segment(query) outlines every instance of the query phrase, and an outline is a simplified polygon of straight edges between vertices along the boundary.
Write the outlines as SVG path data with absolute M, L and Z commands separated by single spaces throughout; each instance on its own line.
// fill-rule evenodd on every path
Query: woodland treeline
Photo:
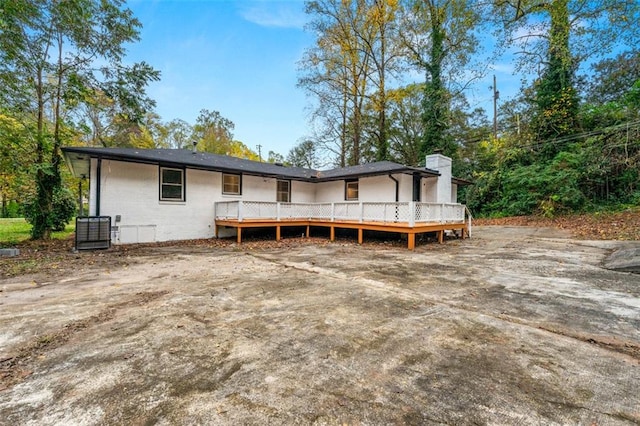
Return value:
M 640 147 L 640 54 L 638 50 L 640 7 L 637 1 L 587 0 L 334 0 L 306 1 L 305 8 L 315 41 L 299 61 L 299 87 L 309 95 L 311 110 L 309 133 L 286 156 L 275 152 L 257 153 L 233 138 L 234 123 L 216 111 L 203 109 L 193 125 L 179 118 L 164 122 L 154 111 L 155 102 L 145 93 L 148 83 L 161 79 L 160 73 L 145 62 L 128 65 L 124 46 L 139 40 L 141 25 L 122 0 L 0 0 L 0 189 L 2 197 L 2 216 L 24 213 L 33 225 L 32 237 L 45 238 L 74 212 L 77 184 L 61 165 L 61 145 L 186 148 L 307 167 L 346 166 L 385 159 L 422 167 L 427 153 L 441 152 L 454 158 L 455 175 L 474 181 L 461 195 L 476 215 L 555 214 L 640 203 L 639 173 Z M 523 77 L 521 90 L 514 99 L 499 99 L 495 122 L 489 121 L 488 112 L 467 101 L 469 87 L 491 72 L 491 65 L 508 56 L 514 57 L 516 72 Z
M 493 1 L 437 0 L 396 1 L 387 0 L 317 0 L 306 4 L 316 42 L 306 53 L 300 64 L 302 75 L 298 83 L 314 100 L 312 141 L 331 155 L 336 164 L 342 166 L 378 160 L 390 160 L 423 167 L 425 155 L 437 151 L 454 158 L 454 173 L 475 183 L 464 190 L 462 197 L 476 215 L 495 216 L 539 214 L 547 215 L 640 203 L 639 171 L 640 153 L 640 100 L 639 5 L 638 1 L 582 0 L 497 0 Z M 522 86 L 516 98 L 499 101 L 495 122 L 490 121 L 486 111 L 467 103 L 467 89 L 478 79 L 491 73 L 489 64 L 499 62 L 507 53 L 514 58 L 516 72 L 522 76 Z

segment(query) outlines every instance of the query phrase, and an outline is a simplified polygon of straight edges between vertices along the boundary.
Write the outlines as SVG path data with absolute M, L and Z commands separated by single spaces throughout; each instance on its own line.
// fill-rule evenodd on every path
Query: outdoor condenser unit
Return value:
M 111 243 L 111 216 L 85 216 L 85 217 L 76 217 L 75 246 L 77 250 L 108 249 Z

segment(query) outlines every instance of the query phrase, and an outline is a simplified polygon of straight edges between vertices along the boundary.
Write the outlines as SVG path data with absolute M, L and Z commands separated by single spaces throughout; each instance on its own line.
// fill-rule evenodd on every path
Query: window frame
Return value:
M 359 199 L 359 182 L 358 178 L 353 180 L 346 180 L 345 183 L 345 192 L 344 196 L 346 201 L 358 201 Z M 350 198 L 349 195 L 349 189 L 350 185 L 352 185 L 355 184 L 355 188 L 356 196 L 355 198 Z
M 165 166 L 159 166 L 159 201 L 166 202 L 186 202 L 186 172 L 184 168 Z M 176 171 L 180 172 L 180 183 L 178 184 L 164 181 L 164 170 L 171 171 Z M 163 189 L 165 186 L 180 187 L 181 193 L 179 198 L 171 197 L 163 197 Z
M 291 202 L 291 180 L 278 179 L 277 181 L 276 179 L 276 201 L 278 202 L 289 203 Z M 280 184 L 282 183 L 286 183 L 287 185 L 287 191 L 285 192 L 280 190 Z M 285 200 L 280 200 L 280 195 L 286 193 L 287 198 L 285 202 Z
M 222 173 L 222 186 L 221 190 L 223 195 L 241 196 L 242 194 L 242 174 L 228 173 Z M 238 188 L 238 192 L 229 192 L 225 191 L 225 177 L 227 177 L 228 176 L 232 177 L 236 177 L 238 178 L 238 182 L 237 184 Z

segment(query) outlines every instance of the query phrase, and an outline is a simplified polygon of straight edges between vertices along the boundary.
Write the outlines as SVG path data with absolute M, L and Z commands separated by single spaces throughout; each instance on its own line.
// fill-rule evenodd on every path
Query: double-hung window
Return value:
M 359 183 L 356 179 L 352 181 L 346 181 L 345 190 L 345 199 L 348 201 L 356 201 L 358 200 L 359 192 Z
M 185 193 L 184 170 L 174 168 L 160 167 L 160 201 L 185 201 Z
M 222 182 L 222 193 L 229 195 L 241 195 L 241 175 L 235 174 L 228 174 L 224 173 L 222 176 L 223 181 Z
M 290 181 L 288 180 L 278 180 L 277 183 L 277 202 L 286 202 L 286 203 L 290 202 L 290 193 L 291 195 L 290 188 Z

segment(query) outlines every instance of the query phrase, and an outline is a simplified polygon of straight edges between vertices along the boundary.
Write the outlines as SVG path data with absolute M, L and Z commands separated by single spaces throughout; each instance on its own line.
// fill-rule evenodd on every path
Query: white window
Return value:
M 356 181 L 347 181 L 346 184 L 345 195 L 345 199 L 348 201 L 358 201 L 359 183 L 356 179 Z
M 241 175 L 231 174 L 223 174 L 223 186 L 222 190 L 223 194 L 236 195 L 241 195 Z
M 286 180 L 278 180 L 277 183 L 277 201 L 280 202 L 290 202 L 290 181 Z
M 184 169 L 179 169 L 160 167 L 160 200 L 165 201 L 185 201 L 184 180 Z

